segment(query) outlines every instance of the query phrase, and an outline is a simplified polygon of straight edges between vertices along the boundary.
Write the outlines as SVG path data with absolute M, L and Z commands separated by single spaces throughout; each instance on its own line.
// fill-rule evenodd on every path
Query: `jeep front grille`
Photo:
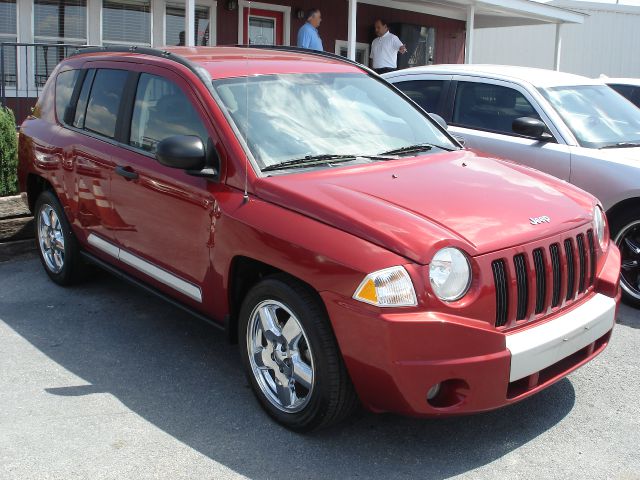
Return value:
M 584 233 L 536 248 L 531 251 L 514 255 L 512 259 L 498 258 L 491 263 L 496 297 L 496 327 L 512 326 L 516 322 L 531 320 L 537 316 L 547 314 L 550 310 L 562 306 L 572 302 L 584 295 L 595 279 L 597 259 L 593 231 L 589 230 Z

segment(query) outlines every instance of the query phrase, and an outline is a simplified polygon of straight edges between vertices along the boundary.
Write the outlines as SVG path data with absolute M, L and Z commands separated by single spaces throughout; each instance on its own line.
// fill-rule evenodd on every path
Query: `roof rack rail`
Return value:
M 193 66 L 193 64 L 184 57 L 168 51 L 150 47 L 146 47 L 118 45 L 111 46 L 99 46 L 83 48 L 81 45 L 68 57 L 85 54 L 100 53 L 136 53 L 174 60 L 186 66 Z
M 295 46 L 271 45 L 258 45 L 236 44 L 235 47 L 244 48 L 253 48 L 258 49 L 282 51 L 307 54 L 336 60 L 353 65 L 369 73 L 375 73 L 372 69 L 367 66 L 350 59 L 334 53 L 330 52 L 314 50 Z
M 113 46 L 105 46 L 82 48 L 78 48 L 67 58 L 78 55 L 97 53 L 137 53 L 171 60 L 186 67 L 194 73 L 209 88 L 211 79 L 204 75 L 201 69 L 195 64 L 183 56 L 165 50 L 149 47 L 115 45 Z
M 103 53 L 136 53 L 163 58 L 169 59 L 185 66 L 200 76 L 193 62 L 182 56 L 166 50 L 156 48 L 148 47 L 117 45 L 111 46 L 102 46 L 82 48 L 77 48 L 69 57 L 82 54 Z M 294 46 L 270 45 L 257 45 L 237 44 L 229 46 L 240 48 L 246 48 L 281 51 L 306 54 L 340 61 L 357 67 L 370 74 L 376 74 L 371 68 L 355 61 L 334 53 L 323 51 L 312 50 Z

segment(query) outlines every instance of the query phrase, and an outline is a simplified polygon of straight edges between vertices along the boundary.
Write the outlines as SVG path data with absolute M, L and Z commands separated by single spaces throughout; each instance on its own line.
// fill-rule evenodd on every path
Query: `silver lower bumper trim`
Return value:
M 613 328 L 615 320 L 616 300 L 601 294 L 597 294 L 580 306 L 553 320 L 517 333 L 506 335 L 506 345 L 511 354 L 510 382 L 515 381 L 537 372 L 559 361 L 592 343 Z

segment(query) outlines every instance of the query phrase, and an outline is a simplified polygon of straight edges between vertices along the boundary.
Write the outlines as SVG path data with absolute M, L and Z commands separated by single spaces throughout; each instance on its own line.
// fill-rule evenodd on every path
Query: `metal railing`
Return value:
M 2 42 L 0 46 L 0 101 L 1 105 L 10 107 L 15 113 L 17 121 L 21 122 L 30 112 L 47 80 L 58 63 L 65 58 L 79 49 L 90 47 L 90 45 L 69 44 L 61 43 L 36 43 Z

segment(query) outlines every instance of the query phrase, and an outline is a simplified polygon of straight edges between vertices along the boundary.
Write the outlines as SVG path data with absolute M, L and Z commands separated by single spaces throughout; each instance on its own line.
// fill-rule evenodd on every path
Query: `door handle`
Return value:
M 115 169 L 115 173 L 123 177 L 128 180 L 135 180 L 139 178 L 139 174 L 137 173 L 130 167 L 117 166 Z

